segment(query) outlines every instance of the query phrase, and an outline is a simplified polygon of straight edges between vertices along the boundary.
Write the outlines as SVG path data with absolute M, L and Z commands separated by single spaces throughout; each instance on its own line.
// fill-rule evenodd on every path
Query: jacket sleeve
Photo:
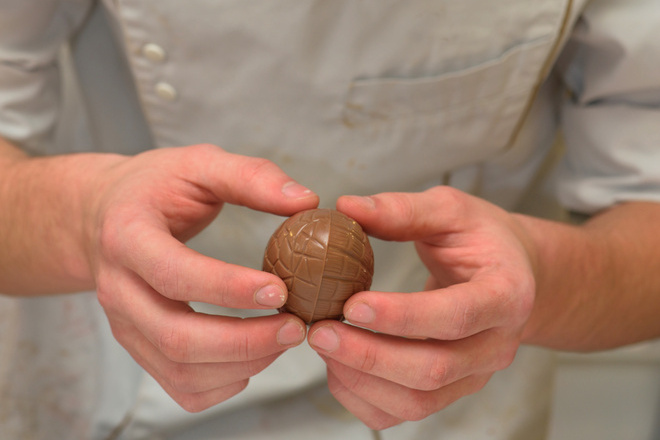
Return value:
M 89 11 L 92 0 L 3 0 L 0 10 L 0 136 L 5 138 L 29 150 L 36 145 L 51 141 L 56 123 L 60 106 L 60 77 L 58 65 L 58 57 L 63 47 L 83 22 Z
M 602 0 L 591 2 L 580 20 L 559 64 L 562 77 L 569 90 L 562 109 L 561 125 L 566 145 L 566 153 L 558 172 L 557 186 L 559 199 L 569 210 L 589 214 L 620 202 L 635 200 L 660 201 L 660 76 L 658 72 L 660 65 L 660 3 L 656 0 Z

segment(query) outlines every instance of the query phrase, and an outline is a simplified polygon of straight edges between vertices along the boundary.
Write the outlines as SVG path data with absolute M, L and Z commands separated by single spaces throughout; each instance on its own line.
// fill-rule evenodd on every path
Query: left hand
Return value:
M 366 198 L 347 196 L 338 201 L 337 208 L 359 222 L 368 234 L 385 240 L 414 241 L 419 255 L 431 274 L 425 291 L 412 293 L 361 292 L 350 298 L 344 308 L 346 320 L 369 330 L 334 321 L 323 321 L 311 326 L 308 339 L 327 364 L 329 387 L 339 402 L 371 428 L 384 429 L 407 420 L 420 420 L 440 410 L 463 396 L 476 392 L 485 385 L 495 371 L 505 368 L 513 361 L 534 302 L 535 281 L 530 240 L 512 215 L 485 201 L 448 187 L 437 187 L 422 193 L 386 193 Z

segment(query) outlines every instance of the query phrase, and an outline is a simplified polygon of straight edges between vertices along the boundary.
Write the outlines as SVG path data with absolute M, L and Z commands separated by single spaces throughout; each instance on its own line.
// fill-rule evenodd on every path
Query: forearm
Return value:
M 107 166 L 107 162 L 114 160 L 113 156 L 85 154 L 38 158 L 30 158 L 5 141 L 0 140 L 0 234 L 0 294 L 31 295 L 78 291 L 93 287 L 93 281 L 85 249 L 87 231 L 89 207 L 93 177 L 101 166 Z
M 660 336 L 660 237 L 657 227 L 660 221 L 660 203 L 633 202 L 616 206 L 596 216 L 582 226 L 574 226 L 522 216 L 516 216 L 532 239 L 535 258 L 537 285 L 536 304 L 525 333 L 526 342 L 560 349 L 585 351 L 611 348 Z

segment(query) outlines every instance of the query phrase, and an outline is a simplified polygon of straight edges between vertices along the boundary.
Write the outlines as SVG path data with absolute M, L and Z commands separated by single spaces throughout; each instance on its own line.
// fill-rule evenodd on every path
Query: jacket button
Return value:
M 152 43 L 147 43 L 142 48 L 142 55 L 149 60 L 155 62 L 163 62 L 166 58 L 166 53 L 162 46 Z
M 158 82 L 155 86 L 155 91 L 158 96 L 162 99 L 168 101 L 174 101 L 177 97 L 177 92 L 175 88 L 171 84 L 164 82 Z

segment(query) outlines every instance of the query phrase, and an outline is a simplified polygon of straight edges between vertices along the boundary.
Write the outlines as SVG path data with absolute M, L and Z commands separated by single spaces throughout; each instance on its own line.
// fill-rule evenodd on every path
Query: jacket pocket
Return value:
M 451 160 L 453 166 L 461 165 L 468 157 L 472 160 L 487 157 L 499 149 L 505 147 L 523 113 L 529 99 L 540 80 L 541 70 L 552 49 L 554 40 L 549 36 L 514 46 L 498 56 L 462 70 L 431 77 L 417 78 L 399 78 L 357 79 L 352 82 L 345 101 L 343 116 L 346 125 L 356 130 L 391 131 L 394 136 L 421 140 L 417 146 L 414 142 L 406 142 L 409 148 L 427 150 L 443 150 L 443 161 Z

